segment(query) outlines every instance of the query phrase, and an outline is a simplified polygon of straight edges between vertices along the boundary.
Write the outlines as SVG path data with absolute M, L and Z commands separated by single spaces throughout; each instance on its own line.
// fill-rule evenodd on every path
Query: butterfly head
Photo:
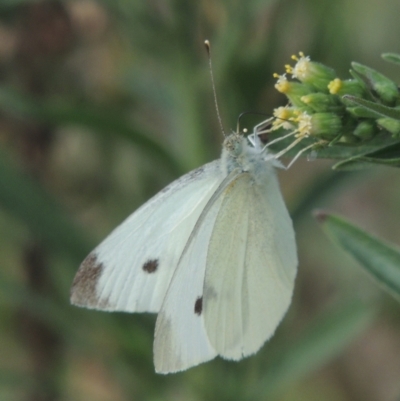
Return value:
M 256 169 L 265 167 L 266 158 L 262 148 L 258 146 L 253 146 L 251 140 L 249 144 L 248 138 L 239 133 L 233 133 L 224 140 L 222 153 L 221 157 L 222 167 L 227 174 L 234 170 L 238 170 L 244 172 L 250 172 Z
M 236 157 L 243 153 L 244 147 L 246 147 L 247 146 L 245 138 L 241 134 L 237 133 L 233 133 L 224 139 L 223 148 L 231 157 Z

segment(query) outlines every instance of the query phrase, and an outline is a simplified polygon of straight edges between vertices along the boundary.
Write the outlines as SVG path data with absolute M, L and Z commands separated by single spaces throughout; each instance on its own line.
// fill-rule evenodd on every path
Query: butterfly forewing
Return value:
M 218 160 L 189 173 L 172 183 L 135 212 L 111 233 L 83 262 L 75 277 L 71 292 L 71 302 L 77 305 L 104 310 L 116 310 L 130 312 L 155 312 L 159 310 L 174 271 L 187 241 L 204 207 L 222 180 Z

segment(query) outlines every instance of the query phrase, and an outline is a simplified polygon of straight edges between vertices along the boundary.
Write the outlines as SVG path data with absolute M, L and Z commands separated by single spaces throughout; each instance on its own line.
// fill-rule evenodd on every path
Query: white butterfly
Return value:
M 282 198 L 274 169 L 279 164 L 274 157 L 262 150 L 257 135 L 253 135 L 251 146 L 241 134 L 234 133 L 225 138 L 221 158 L 189 173 L 170 184 L 130 216 L 105 239 L 83 262 L 75 277 L 72 288 L 71 302 L 76 305 L 111 311 L 138 312 L 158 312 L 155 332 L 154 351 L 155 370 L 159 373 L 169 373 L 184 370 L 219 356 L 231 360 L 239 360 L 258 351 L 265 341 L 271 337 L 291 302 L 298 261 L 293 226 Z

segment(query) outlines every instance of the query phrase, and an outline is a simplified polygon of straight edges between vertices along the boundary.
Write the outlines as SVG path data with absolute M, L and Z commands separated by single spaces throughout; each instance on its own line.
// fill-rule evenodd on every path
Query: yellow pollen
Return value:
M 287 120 L 288 119 L 291 117 L 291 112 L 285 107 L 279 107 L 274 110 L 274 116 L 278 118 Z
M 286 63 L 285 68 L 286 73 L 291 74 L 293 74 L 293 67 L 291 65 L 287 64 Z
M 273 124 L 273 128 L 271 129 L 275 130 L 282 127 L 287 130 L 293 129 L 294 128 L 293 119 L 293 109 L 286 107 L 279 107 L 274 110 L 273 114 L 275 118 L 272 124 Z
M 306 96 L 302 96 L 300 99 L 303 103 L 307 104 L 311 103 L 311 100 L 309 96 L 305 95 Z
M 287 79 L 285 75 L 286 74 L 281 75 L 275 74 L 277 75 L 276 77 L 274 73 L 274 77 L 279 79 L 275 85 L 275 87 L 279 92 L 283 93 L 287 93 L 289 90 L 291 85 L 289 81 Z
M 301 80 L 306 78 L 309 73 L 310 65 L 310 58 L 303 55 L 299 60 L 298 58 L 296 65 L 294 66 L 292 74 L 294 78 L 298 78 Z
M 298 56 L 294 55 L 292 55 L 291 58 L 292 59 L 295 61 L 299 61 L 299 60 Z M 305 58 L 304 52 L 301 51 L 297 54 L 299 54 L 300 58 Z
M 335 79 L 331 81 L 328 85 L 328 89 L 331 94 L 337 94 L 340 90 L 342 87 L 343 82 L 339 78 L 335 78 Z
M 297 119 L 298 123 L 298 134 L 296 134 L 296 137 L 307 137 L 310 135 L 312 128 L 312 117 L 306 113 L 301 113 L 303 114 L 299 115 Z

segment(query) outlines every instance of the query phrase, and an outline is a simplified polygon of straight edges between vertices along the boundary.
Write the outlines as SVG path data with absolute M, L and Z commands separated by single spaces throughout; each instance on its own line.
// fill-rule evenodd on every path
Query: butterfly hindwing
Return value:
M 75 277 L 71 292 L 71 302 L 77 305 L 104 310 L 134 312 L 157 312 L 160 308 L 170 281 L 186 243 L 204 207 L 222 180 L 219 161 L 215 161 L 185 175 L 172 183 L 132 214 L 105 239 L 83 262 Z
M 292 223 L 280 193 L 275 174 L 272 172 L 264 176 L 257 184 L 251 174 L 241 174 L 223 194 L 223 200 L 216 218 L 209 244 L 206 265 L 203 306 L 205 327 L 210 343 L 219 355 L 227 359 L 237 360 L 254 353 L 271 337 L 286 311 L 291 301 L 297 264 L 296 248 Z

